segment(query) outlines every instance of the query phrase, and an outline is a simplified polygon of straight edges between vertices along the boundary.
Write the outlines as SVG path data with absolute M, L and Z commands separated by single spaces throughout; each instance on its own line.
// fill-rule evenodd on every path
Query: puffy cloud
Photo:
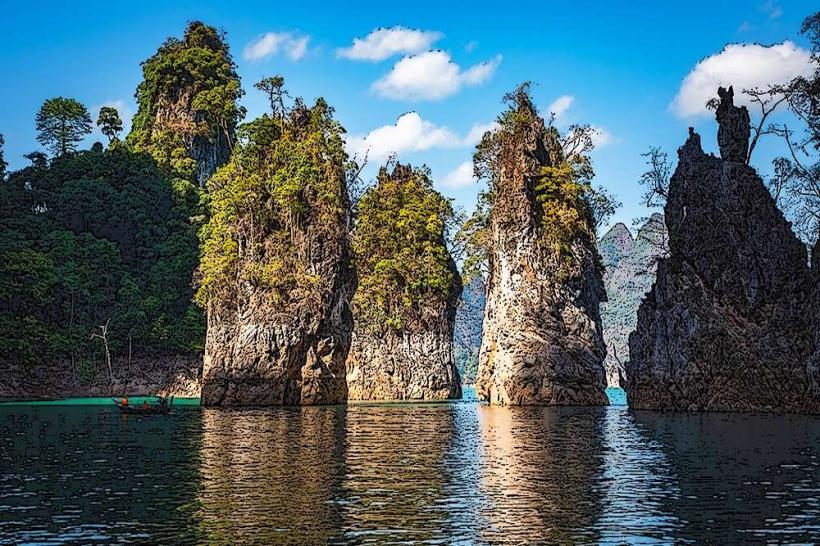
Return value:
M 591 136 L 593 145 L 596 150 L 613 142 L 613 136 L 603 127 L 592 125 L 593 132 Z
M 474 124 L 466 136 L 462 137 L 448 128 L 423 119 L 417 112 L 409 112 L 399 117 L 395 124 L 382 126 L 371 131 L 366 135 L 351 136 L 347 138 L 346 146 L 348 153 L 362 157 L 367 154 L 369 160 L 380 161 L 392 154 L 424 151 L 432 149 L 443 149 L 473 146 L 478 142 L 485 131 L 495 129 L 497 123 Z
M 474 175 L 474 169 L 472 161 L 467 161 L 462 163 L 453 170 L 446 174 L 442 181 L 443 186 L 454 189 L 463 188 L 472 185 L 477 181 Z
M 780 44 L 766 46 L 755 44 L 729 44 L 720 52 L 704 59 L 695 66 L 684 79 L 678 92 L 669 108 L 680 118 L 709 114 L 705 105 L 708 100 L 716 95 L 718 86 L 734 86 L 736 102 L 748 104 L 748 98 L 741 93 L 742 89 L 757 87 L 765 87 L 771 84 L 785 83 L 800 75 L 808 75 L 812 73 L 811 56 L 810 52 L 797 46 L 788 40 Z
M 573 95 L 562 95 L 553 101 L 548 107 L 547 112 L 547 117 L 550 114 L 555 114 L 556 119 L 561 118 L 572 105 L 575 99 Z
M 429 49 L 431 45 L 444 36 L 439 32 L 410 29 L 400 26 L 389 28 L 380 28 L 373 31 L 364 38 L 355 38 L 352 45 L 347 48 L 342 48 L 337 50 L 338 57 L 356 60 L 380 61 L 398 54 L 413 54 Z
M 269 57 L 282 52 L 293 61 L 297 61 L 305 56 L 310 37 L 291 32 L 268 32 L 247 45 L 243 52 L 243 57 L 247 60 L 257 60 Z
M 450 54 L 442 51 L 428 51 L 417 55 L 405 57 L 395 64 L 392 70 L 372 85 L 373 91 L 379 95 L 390 99 L 418 101 L 442 99 L 459 91 L 462 87 L 479 85 L 491 77 L 502 60 L 500 55 L 492 60 L 478 64 L 465 70 L 451 60 Z

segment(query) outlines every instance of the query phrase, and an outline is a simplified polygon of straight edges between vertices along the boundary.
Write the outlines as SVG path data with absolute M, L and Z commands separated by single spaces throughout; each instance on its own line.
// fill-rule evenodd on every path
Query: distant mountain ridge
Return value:
M 635 329 L 637 322 L 637 310 L 646 293 L 650 290 L 654 281 L 657 259 L 665 252 L 667 236 L 663 216 L 656 212 L 640 227 L 635 238 L 624 223 L 618 223 L 599 239 L 598 248 L 605 269 L 604 280 L 608 301 L 601 304 L 601 316 L 607 353 L 604 365 L 606 370 L 608 386 L 620 386 L 619 375 L 622 371 L 622 365 L 629 358 L 628 349 L 628 336 Z
M 478 358 L 481 342 L 486 288 L 483 278 L 479 276 L 465 285 L 458 306 L 456 313 L 454 332 L 454 360 L 462 380 L 466 384 L 471 385 L 475 382 L 478 364 Z

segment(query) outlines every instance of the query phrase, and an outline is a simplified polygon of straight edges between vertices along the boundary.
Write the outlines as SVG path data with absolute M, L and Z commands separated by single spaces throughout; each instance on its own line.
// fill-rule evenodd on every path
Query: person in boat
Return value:
M 125 396 L 123 396 L 121 400 L 121 404 L 124 406 L 127 406 L 129 402 L 128 403 L 128 398 L 126 394 Z

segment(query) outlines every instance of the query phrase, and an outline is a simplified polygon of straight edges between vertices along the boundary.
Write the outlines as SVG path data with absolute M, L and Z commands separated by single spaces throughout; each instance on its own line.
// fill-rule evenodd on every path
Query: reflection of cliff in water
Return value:
M 666 496 L 664 510 L 686 524 L 676 528 L 674 542 L 701 542 L 703 536 L 709 536 L 715 544 L 776 542 L 813 543 L 820 541 L 820 506 L 817 502 L 820 462 L 817 458 L 817 447 L 820 442 L 820 420 L 810 416 L 733 414 L 669 414 L 650 412 L 634 412 L 634 419 L 644 441 L 653 443 L 663 450 L 665 457 L 674 462 L 679 494 Z
M 445 456 L 452 451 L 452 442 L 455 432 L 455 406 L 448 405 L 353 406 L 348 409 L 345 458 L 346 475 L 342 485 L 344 501 L 343 507 L 345 523 L 337 540 L 368 544 L 395 543 L 429 543 L 437 540 L 448 544 L 450 535 L 443 530 L 449 517 L 447 503 L 451 500 L 444 491 L 450 470 L 445 463 Z
M 513 544 L 596 542 L 599 536 L 591 526 L 601 513 L 600 492 L 594 490 L 595 477 L 601 473 L 603 424 L 607 408 L 560 408 L 528 407 L 514 408 L 478 406 L 481 441 L 481 467 L 478 487 L 484 497 L 481 508 L 480 537 L 491 543 L 503 542 Z
M 236 544 L 243 539 L 253 543 L 276 544 L 322 544 L 328 540 L 333 529 L 338 528 L 340 515 L 334 496 L 340 478 L 343 474 L 346 408 L 304 407 L 300 408 L 250 409 L 203 409 L 203 415 L 200 512 L 198 518 L 210 544 Z

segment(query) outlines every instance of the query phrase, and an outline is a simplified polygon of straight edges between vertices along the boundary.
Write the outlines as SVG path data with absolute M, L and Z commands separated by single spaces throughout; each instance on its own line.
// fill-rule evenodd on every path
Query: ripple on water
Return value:
M 811 543 L 820 541 L 819 419 L 806 416 L 678 415 L 629 411 L 625 408 L 499 408 L 470 403 L 451 404 L 257 409 L 179 408 L 174 415 L 154 419 L 126 418 L 109 407 L 2 407 L 0 413 L 0 544 L 39 543 L 379 544 L 630 543 L 774 542 Z

